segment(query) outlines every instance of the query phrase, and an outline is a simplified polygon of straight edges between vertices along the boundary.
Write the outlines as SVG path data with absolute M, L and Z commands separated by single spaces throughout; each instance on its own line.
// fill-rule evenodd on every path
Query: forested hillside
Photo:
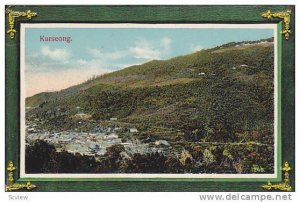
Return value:
M 253 158 L 247 172 L 250 172 L 253 164 L 265 172 L 272 172 L 273 166 L 273 148 L 274 90 L 273 82 L 274 70 L 274 54 L 273 39 L 261 40 L 262 41 L 232 43 L 210 49 L 203 50 L 187 55 L 181 56 L 167 60 L 155 60 L 144 64 L 132 66 L 118 71 L 96 77 L 76 86 L 57 92 L 41 93 L 26 99 L 26 119 L 30 122 L 37 121 L 39 129 L 46 129 L 50 131 L 64 131 L 68 130 L 91 131 L 98 126 L 123 128 L 123 132 L 118 134 L 124 141 L 133 139 L 137 139 L 143 142 L 152 142 L 163 139 L 169 142 L 174 148 L 178 147 L 183 148 L 194 154 L 193 159 L 200 159 L 206 150 L 223 158 L 235 158 L 241 165 L 244 160 L 249 164 L 249 159 Z M 124 128 L 136 128 L 139 132 L 133 133 L 127 132 Z M 244 148 L 253 146 L 249 151 Z M 238 158 L 239 153 L 243 156 Z

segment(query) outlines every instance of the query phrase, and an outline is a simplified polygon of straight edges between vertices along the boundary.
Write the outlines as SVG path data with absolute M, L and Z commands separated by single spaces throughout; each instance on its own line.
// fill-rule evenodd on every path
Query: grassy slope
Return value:
M 28 117 L 37 117 L 48 120 L 48 125 L 52 125 L 58 128 L 68 129 L 77 126 L 72 118 L 79 110 L 75 107 L 80 107 L 80 111 L 92 115 L 92 120 L 97 122 L 109 120 L 110 117 L 117 117 L 119 122 L 132 124 L 144 131 L 142 135 L 156 139 L 162 136 L 166 139 L 179 140 L 183 138 L 196 141 L 202 139 L 224 141 L 230 140 L 234 141 L 245 133 L 252 137 L 259 129 L 263 134 L 260 140 L 268 143 L 270 138 L 264 138 L 272 133 L 273 105 L 273 87 L 272 83 L 273 71 L 273 43 L 265 43 L 238 47 L 234 45 L 199 51 L 199 52 L 162 61 L 153 61 L 140 65 L 132 66 L 125 69 L 101 76 L 85 83 L 54 93 L 42 93 L 26 99 L 26 106 L 37 107 L 28 111 Z M 205 76 L 198 75 L 201 72 L 205 72 Z

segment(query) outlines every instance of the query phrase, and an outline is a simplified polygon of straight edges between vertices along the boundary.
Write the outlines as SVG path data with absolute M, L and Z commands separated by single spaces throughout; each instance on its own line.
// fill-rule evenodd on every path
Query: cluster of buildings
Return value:
M 42 140 L 50 144 L 55 146 L 57 152 L 67 151 L 67 152 L 75 154 L 78 153 L 82 155 L 89 156 L 93 156 L 96 158 L 106 153 L 106 148 L 116 144 L 120 144 L 124 146 L 125 149 L 128 154 L 140 153 L 143 154 L 153 152 L 159 152 L 162 150 L 160 148 L 150 147 L 148 143 L 142 143 L 138 140 L 132 141 L 122 142 L 121 138 L 117 135 L 119 129 L 121 128 L 101 127 L 100 126 L 96 129 L 100 132 L 93 132 L 93 133 L 73 131 L 52 132 L 40 130 L 35 130 L 35 125 L 32 125 L 26 129 L 26 144 L 31 144 L 37 140 Z M 167 145 L 169 144 L 163 141 L 159 141 L 154 144 L 157 145 Z M 129 131 L 131 133 L 135 133 L 139 131 L 134 128 L 130 128 Z
M 29 144 L 37 140 L 42 140 L 46 142 L 55 146 L 57 152 L 66 151 L 73 154 L 78 153 L 82 155 L 93 156 L 102 155 L 106 152 L 106 148 L 111 146 L 115 144 L 122 144 L 121 138 L 113 132 L 108 134 L 102 133 L 93 133 L 79 132 L 65 131 L 53 133 L 46 131 L 41 131 L 35 132 L 31 131 L 31 133 L 26 133 L 26 142 Z

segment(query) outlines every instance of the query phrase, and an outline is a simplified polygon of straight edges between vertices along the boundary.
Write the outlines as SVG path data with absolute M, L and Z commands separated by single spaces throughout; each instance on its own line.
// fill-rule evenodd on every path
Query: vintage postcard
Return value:
M 273 24 L 151 24 L 117 23 L 113 24 L 63 23 L 23 23 L 20 27 L 20 124 L 20 177 L 60 178 L 64 177 L 83 178 L 277 178 L 280 161 L 280 122 L 279 93 L 280 66 L 278 62 L 278 45 L 277 26 Z

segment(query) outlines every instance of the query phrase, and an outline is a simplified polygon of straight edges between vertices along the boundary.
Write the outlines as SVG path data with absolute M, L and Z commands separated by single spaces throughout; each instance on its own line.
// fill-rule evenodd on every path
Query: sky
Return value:
M 60 90 L 83 82 L 90 78 L 94 75 L 98 75 L 122 69 L 132 65 L 144 63 L 155 59 L 162 60 L 181 55 L 189 54 L 202 49 L 207 49 L 230 42 L 250 40 L 255 40 L 273 37 L 274 34 L 272 29 L 226 28 L 194 28 L 190 29 L 178 28 L 90 28 L 25 28 L 25 74 L 26 98 L 41 92 Z M 51 42 L 40 40 L 46 37 L 71 37 L 72 41 L 70 43 L 64 42 Z

